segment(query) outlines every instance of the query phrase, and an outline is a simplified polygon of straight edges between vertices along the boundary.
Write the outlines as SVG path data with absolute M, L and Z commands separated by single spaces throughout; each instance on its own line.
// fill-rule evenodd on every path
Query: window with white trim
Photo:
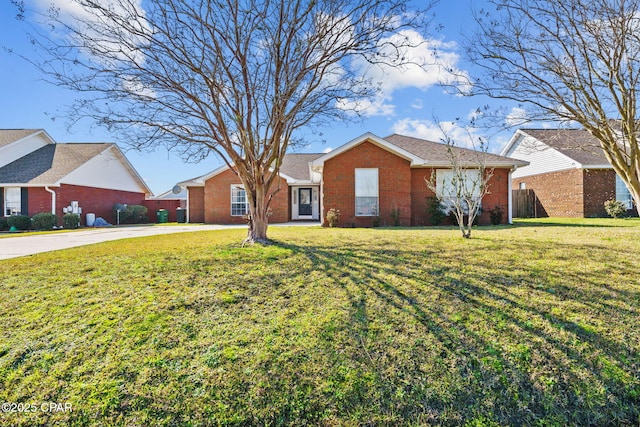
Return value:
M 633 200 L 631 194 L 623 180 L 616 174 L 616 200 L 621 202 L 625 204 L 626 208 L 629 210 L 633 209 Z
M 5 187 L 4 190 L 4 209 L 3 211 L 5 216 L 17 215 L 21 214 L 21 187 Z
M 438 197 L 442 199 L 443 206 L 447 212 L 453 209 L 455 202 L 459 199 L 469 198 L 474 200 L 480 197 L 482 184 L 480 171 L 476 169 L 453 170 L 449 169 L 438 169 L 436 172 L 436 190 Z M 466 204 L 461 207 L 468 209 Z
M 355 170 L 355 212 L 356 216 L 376 216 L 379 214 L 378 173 L 378 168 L 359 168 Z
M 243 186 L 237 185 L 231 185 L 231 216 L 244 216 L 249 212 L 249 208 L 245 190 Z

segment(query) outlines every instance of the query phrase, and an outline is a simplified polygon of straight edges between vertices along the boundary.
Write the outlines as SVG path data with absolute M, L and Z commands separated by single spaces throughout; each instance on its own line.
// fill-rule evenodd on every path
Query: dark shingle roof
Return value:
M 397 134 L 394 134 L 383 139 L 400 148 L 424 160 L 426 165 L 448 163 L 451 161 L 451 153 L 449 153 L 449 147 L 445 144 Z M 506 166 L 522 163 L 518 160 L 494 154 L 457 147 L 451 147 L 458 161 L 468 161 L 476 164 L 481 159 L 488 165 L 496 166 L 504 164 Z
M 0 168 L 0 183 L 8 183 L 35 185 L 45 185 L 54 184 L 73 171 L 114 144 L 106 143 L 73 143 L 71 144 L 50 144 L 24 156 L 19 159 Z
M 306 154 L 308 153 L 297 153 L 295 154 L 287 154 L 284 156 L 282 164 L 280 168 L 281 173 L 297 180 L 309 181 L 311 178 L 310 176 L 309 163 L 324 154 L 318 153 Z
M 0 148 L 4 146 L 12 143 L 40 131 L 40 129 L 0 129 Z
M 597 139 L 584 129 L 522 129 L 523 132 L 538 140 L 583 165 L 602 165 L 609 164 Z

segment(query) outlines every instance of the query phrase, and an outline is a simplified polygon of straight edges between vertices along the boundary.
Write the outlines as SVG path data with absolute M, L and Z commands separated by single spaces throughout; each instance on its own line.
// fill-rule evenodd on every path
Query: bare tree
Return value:
M 449 158 L 449 166 L 445 169 L 433 170 L 428 180 L 425 176 L 426 185 L 441 203 L 441 207 L 446 214 L 452 213 L 464 238 L 471 238 L 472 227 L 482 208 L 482 200 L 489 192 L 489 183 L 495 170 L 486 166 L 487 145 L 481 140 L 481 146 L 479 151 L 458 148 L 450 137 L 446 136 L 443 141 L 447 146 L 447 151 Z
M 248 242 L 267 241 L 268 212 L 272 197 L 280 190 L 277 179 L 281 162 L 287 149 L 298 142 L 295 131 L 353 117 L 346 108 L 375 95 L 380 83 L 366 78 L 366 68 L 380 65 L 400 67 L 408 64 L 407 50 L 425 42 L 420 33 L 426 26 L 427 10 L 409 10 L 405 0 L 314 1 L 295 0 L 71 0 L 73 6 L 64 11 L 52 7 L 46 15 L 47 27 L 35 27 L 33 39 L 44 59 L 35 63 L 51 81 L 85 95 L 72 107 L 78 117 L 88 117 L 117 135 L 122 135 L 130 146 L 143 151 L 161 145 L 178 152 L 187 160 L 198 161 L 216 152 L 238 176 L 245 188 L 250 211 Z M 12 0 L 18 5 L 20 18 L 28 15 L 21 1 Z
M 581 125 L 599 141 L 607 159 L 629 189 L 638 208 L 640 208 L 640 175 L 638 106 L 636 95 L 640 80 L 640 0 L 489 0 L 496 9 L 485 9 L 478 14 L 479 33 L 469 40 L 467 50 L 472 61 L 484 71 L 484 76 L 473 81 L 473 93 L 517 102 L 526 109 L 528 120 L 550 120 Z

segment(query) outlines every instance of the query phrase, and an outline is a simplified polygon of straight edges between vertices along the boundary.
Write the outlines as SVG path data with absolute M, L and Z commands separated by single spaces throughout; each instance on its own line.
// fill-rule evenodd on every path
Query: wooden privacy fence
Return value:
M 512 216 L 515 218 L 536 218 L 536 199 L 535 192 L 531 189 L 518 189 L 516 190 L 512 190 Z

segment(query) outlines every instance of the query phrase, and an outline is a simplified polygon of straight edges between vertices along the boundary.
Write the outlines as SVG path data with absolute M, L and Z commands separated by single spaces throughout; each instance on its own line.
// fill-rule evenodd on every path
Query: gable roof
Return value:
M 309 163 L 325 154 L 319 153 L 295 153 L 293 154 L 285 154 L 280 170 L 281 174 L 286 175 L 298 181 L 309 181 L 311 180 Z
M 8 145 L 12 143 L 20 140 L 32 135 L 40 133 L 45 133 L 43 129 L 0 129 L 0 148 Z M 48 135 L 46 136 L 51 139 Z
M 43 185 L 55 185 L 63 178 L 74 170 L 115 144 L 94 143 L 77 144 L 51 144 L 34 151 L 5 166 L 0 169 L 0 183 L 13 184 L 20 184 L 28 186 Z
M 597 139 L 584 129 L 519 129 L 503 151 L 505 153 L 512 149 L 521 136 L 527 135 L 539 141 L 566 156 L 575 162 L 583 166 L 607 166 L 609 163 Z

